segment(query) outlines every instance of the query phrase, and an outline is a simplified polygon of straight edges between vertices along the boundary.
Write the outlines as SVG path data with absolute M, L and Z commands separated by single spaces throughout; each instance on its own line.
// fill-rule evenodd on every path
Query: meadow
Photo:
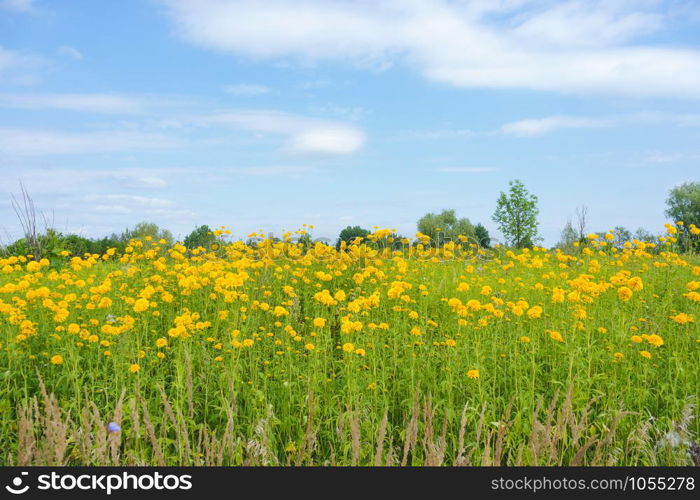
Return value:
M 698 406 L 700 347 L 700 257 L 678 252 L 671 234 L 656 245 L 635 240 L 618 249 L 597 235 L 567 250 L 479 248 L 466 238 L 435 247 L 420 234 L 409 245 L 391 240 L 391 231 L 378 229 L 366 239 L 336 248 L 319 243 L 308 245 L 294 241 L 303 231 L 251 244 L 226 240 L 226 229 L 220 228 L 216 245 L 192 250 L 145 238 L 132 241 L 123 253 L 63 255 L 35 260 L 31 256 L 0 258 L 0 463 L 4 465 L 583 465 L 684 465 L 700 463 Z

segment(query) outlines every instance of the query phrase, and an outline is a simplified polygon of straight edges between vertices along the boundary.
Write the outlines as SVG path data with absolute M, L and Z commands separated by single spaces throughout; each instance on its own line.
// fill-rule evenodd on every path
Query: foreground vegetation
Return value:
M 0 259 L 0 443 L 2 464 L 155 464 L 512 465 L 635 465 L 699 463 L 698 366 L 700 359 L 700 258 L 677 252 L 673 237 L 662 238 L 661 247 L 635 241 L 618 248 L 609 245 L 613 234 L 575 245 L 570 252 L 537 248 L 482 250 L 462 237 L 435 248 L 422 233 L 413 246 L 390 245 L 391 230 L 382 230 L 338 247 L 292 241 L 224 242 L 222 229 L 213 243 L 193 250 L 146 237 L 130 241 L 124 250 L 74 256 L 66 252 L 49 260 L 14 256 Z

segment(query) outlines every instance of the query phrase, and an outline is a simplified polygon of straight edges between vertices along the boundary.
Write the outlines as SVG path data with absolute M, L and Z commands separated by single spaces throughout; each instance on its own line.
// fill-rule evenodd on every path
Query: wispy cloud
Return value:
M 23 109 L 48 110 L 52 109 L 85 112 L 119 114 L 131 114 L 144 112 L 146 103 L 137 99 L 120 95 L 104 94 L 0 94 L 0 107 Z
M 172 200 L 142 196 L 125 194 L 93 194 L 84 197 L 84 201 L 92 204 L 92 210 L 102 214 L 123 215 L 136 214 L 142 217 L 158 216 L 168 218 L 190 218 L 197 214 L 189 209 L 178 208 L 176 203 Z
M 325 120 L 294 114 L 268 110 L 234 110 L 199 117 L 196 121 L 202 124 L 209 125 L 229 126 L 246 130 L 285 135 L 286 139 L 286 149 L 291 152 L 298 153 L 314 153 L 347 154 L 352 153 L 361 148 L 365 141 L 365 134 L 357 128 L 340 122 Z
M 238 96 L 257 96 L 269 93 L 271 92 L 271 88 L 263 85 L 245 84 L 237 84 L 233 85 L 224 86 L 224 90 L 228 93 Z
M 665 125 L 684 127 L 700 127 L 700 114 L 691 114 L 645 111 L 623 115 L 595 117 L 563 116 L 552 116 L 540 118 L 520 120 L 504 124 L 501 128 L 501 132 L 523 137 L 529 137 L 538 136 L 564 129 L 587 129 L 621 127 Z
M 0 94 L 0 107 L 37 110 L 64 110 L 84 112 L 134 115 L 136 119 L 125 122 L 99 125 L 114 130 L 71 131 L 0 128 L 0 153 L 15 155 L 75 154 L 129 150 L 149 150 L 175 147 L 183 143 L 184 137 L 189 137 L 194 143 L 202 138 L 195 139 L 196 132 L 205 129 L 212 131 L 234 129 L 283 136 L 282 150 L 292 153 L 350 154 L 360 149 L 365 141 L 365 134 L 357 127 L 338 120 L 329 120 L 272 110 L 242 109 L 196 114 L 159 109 L 166 101 L 156 98 L 131 98 L 126 96 L 106 94 Z
M 148 113 L 163 116 L 172 115 L 183 109 L 188 109 L 195 103 L 179 97 L 166 97 L 158 95 L 134 95 L 106 93 L 0 93 L 0 107 L 8 108 L 38 110 L 54 110 L 122 115 L 139 114 L 144 114 Z
M 637 96 L 700 97 L 700 51 L 681 47 L 656 46 L 640 42 L 644 37 L 668 28 L 674 21 L 670 7 L 658 2 L 603 1 L 494 0 L 406 2 L 402 0 L 378 0 L 374 2 L 328 2 L 324 0 L 269 0 L 265 2 L 206 0 L 161 0 L 178 33 L 184 38 L 203 47 L 259 58 L 275 59 L 294 58 L 304 61 L 339 60 L 382 69 L 396 63 L 414 67 L 429 79 L 461 87 L 516 88 L 569 93 L 599 93 Z
M 171 208 L 175 206 L 175 202 L 165 199 L 125 194 L 91 194 L 85 196 L 84 200 L 93 202 L 98 201 L 102 203 L 118 203 L 140 208 L 159 209 Z
M 30 12 L 34 10 L 34 0 L 0 0 L 0 9 L 18 12 Z
M 25 51 L 10 50 L 0 46 L 0 82 L 7 82 L 15 84 L 30 84 L 36 82 L 36 70 L 44 64 L 43 59 Z
M 64 45 L 58 47 L 56 51 L 58 55 L 68 58 L 76 60 L 81 60 L 84 58 L 82 53 L 77 49 L 73 47 Z
M 20 182 L 26 186 L 30 193 L 39 194 L 43 197 L 58 195 L 62 196 L 73 193 L 92 193 L 105 189 L 123 188 L 135 192 L 163 190 L 172 184 L 166 179 L 183 175 L 192 175 L 194 171 L 185 169 L 173 168 L 142 168 L 124 167 L 116 169 L 40 167 L 27 167 L 19 169 L 15 174 L 6 174 L 8 182 L 6 184 L 8 190 L 18 189 Z M 16 184 L 12 185 L 14 179 Z
M 171 137 L 161 134 L 118 130 L 112 131 L 80 132 L 72 132 L 45 130 L 11 129 L 0 129 L 0 154 L 22 156 L 45 155 L 79 154 L 102 153 L 107 152 L 162 149 L 177 147 L 182 143 Z
M 503 125 L 501 129 L 504 133 L 527 137 L 540 135 L 560 129 L 577 128 L 597 128 L 614 126 L 615 122 L 604 118 L 584 118 L 568 116 L 552 116 L 544 118 L 520 120 Z

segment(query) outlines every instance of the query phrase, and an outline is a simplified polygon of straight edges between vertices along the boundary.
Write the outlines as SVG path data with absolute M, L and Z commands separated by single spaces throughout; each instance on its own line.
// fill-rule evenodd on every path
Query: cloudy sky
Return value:
M 412 236 L 416 220 L 425 212 L 451 208 L 499 234 L 490 219 L 498 195 L 511 179 L 520 178 L 540 200 L 540 231 L 547 244 L 555 244 L 562 227 L 578 205 L 588 205 L 592 231 L 620 226 L 661 230 L 666 191 L 679 182 L 698 178 L 700 159 L 700 3 L 696 0 L 337 0 L 0 0 L 0 238 L 6 241 L 19 234 L 9 197 L 23 182 L 56 229 L 98 237 L 147 219 L 160 223 L 183 237 L 197 224 L 228 225 L 238 237 L 260 229 L 276 232 L 313 223 L 316 236 L 334 237 L 345 225 L 382 226 Z

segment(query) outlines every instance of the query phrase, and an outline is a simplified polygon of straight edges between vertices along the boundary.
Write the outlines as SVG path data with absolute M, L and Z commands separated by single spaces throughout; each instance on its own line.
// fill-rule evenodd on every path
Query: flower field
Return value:
M 336 248 L 319 243 L 308 246 L 292 241 L 293 234 L 249 244 L 227 241 L 223 229 L 217 245 L 192 250 L 147 239 L 132 241 L 122 256 L 111 250 L 102 255 L 60 255 L 38 261 L 21 257 L 0 258 L 0 444 L 1 464 L 299 465 L 642 465 L 691 464 L 700 459 L 697 397 L 700 386 L 700 257 L 676 253 L 672 237 L 657 246 L 638 241 L 615 249 L 602 237 L 577 246 L 569 252 L 541 249 L 478 249 L 467 241 L 450 242 L 436 249 L 420 236 L 410 246 L 391 240 L 389 230 L 377 230 L 367 240 Z

